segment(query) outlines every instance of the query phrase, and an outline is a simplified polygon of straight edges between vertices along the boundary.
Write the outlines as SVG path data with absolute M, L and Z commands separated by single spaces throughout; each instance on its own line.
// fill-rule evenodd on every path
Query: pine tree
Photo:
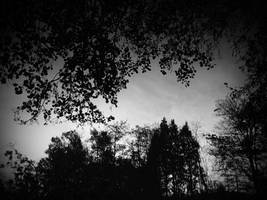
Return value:
M 192 132 L 190 131 L 187 123 L 185 123 L 180 132 L 179 137 L 181 141 L 182 153 L 184 156 L 184 177 L 185 187 L 186 193 L 191 194 L 192 194 L 198 190 L 197 186 L 200 182 L 202 168 L 199 164 L 200 162 L 199 147 L 200 147 L 196 139 L 192 136 Z
M 201 167 L 199 151 L 199 145 L 196 139 L 192 136 L 192 132 L 190 131 L 187 122 L 179 132 L 177 126 L 173 119 L 169 125 L 164 117 L 159 128 L 155 132 L 152 138 L 148 156 L 148 165 L 153 168 L 154 174 L 157 178 L 159 188 L 160 186 L 161 196 L 166 197 L 172 195 L 175 197 L 179 197 L 186 194 L 191 195 L 195 193 L 199 190 L 201 185 L 205 184 L 203 177 L 203 168 Z

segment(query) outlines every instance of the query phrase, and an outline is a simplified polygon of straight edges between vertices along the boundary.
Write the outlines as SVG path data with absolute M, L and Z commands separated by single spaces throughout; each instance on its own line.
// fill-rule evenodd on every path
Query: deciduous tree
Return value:
M 257 103 L 263 99 L 256 99 L 249 93 L 244 93 L 244 89 L 238 93 L 234 92 L 225 99 L 218 102 L 216 111 L 218 115 L 222 117 L 221 123 L 218 126 L 218 133 L 207 136 L 213 147 L 210 153 L 218 159 L 219 169 L 229 174 L 239 175 L 243 181 L 251 182 L 254 184 L 254 188 L 259 192 L 265 184 L 266 178 L 266 144 L 267 140 L 265 130 L 265 126 L 262 122 L 263 108 Z
M 8 82 L 14 86 L 15 93 L 24 97 L 24 101 L 17 109 L 17 120 L 24 123 L 36 120 L 41 113 L 45 121 L 49 122 L 55 118 L 61 120 L 65 119 L 80 123 L 91 122 L 105 122 L 113 117 L 105 117 L 95 104 L 95 99 L 103 97 L 106 102 L 117 106 L 117 94 L 126 87 L 130 77 L 139 72 L 145 72 L 151 70 L 151 60 L 158 58 L 162 74 L 173 71 L 178 81 L 188 85 L 190 80 L 196 74 L 198 66 L 210 69 L 214 66 L 212 53 L 222 37 L 227 36 L 238 51 L 260 31 L 263 30 L 264 8 L 256 3 L 251 4 L 228 1 L 189 1 L 159 0 L 155 2 L 148 0 L 134 1 L 130 0 L 124 1 L 117 0 L 112 1 L 81 0 L 77 2 L 58 0 L 39 1 L 29 0 L 22 2 L 13 0 L 1 1 L 0 78 L 2 83 Z M 29 115 L 18 114 L 25 112 Z

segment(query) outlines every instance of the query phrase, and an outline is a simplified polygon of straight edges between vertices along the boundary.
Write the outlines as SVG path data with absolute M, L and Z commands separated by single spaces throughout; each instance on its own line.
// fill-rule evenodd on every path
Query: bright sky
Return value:
M 127 89 L 122 91 L 118 96 L 118 108 L 112 107 L 103 103 L 98 104 L 105 114 L 113 114 L 117 120 L 127 120 L 130 126 L 159 123 L 165 115 L 168 121 L 173 118 L 179 126 L 183 125 L 185 121 L 192 122 L 196 121 L 200 122 L 203 131 L 211 131 L 218 120 L 213 111 L 215 107 L 215 103 L 217 99 L 224 98 L 228 91 L 224 85 L 224 82 L 228 82 L 232 86 L 236 86 L 241 85 L 244 79 L 244 75 L 239 71 L 234 60 L 225 48 L 215 62 L 217 66 L 212 70 L 208 71 L 199 68 L 196 78 L 191 81 L 190 87 L 185 87 L 176 81 L 174 74 L 165 76 L 160 73 L 157 65 L 153 65 L 153 71 L 142 74 L 138 74 L 131 79 Z M 19 96 L 16 96 L 12 90 L 6 86 L 0 86 L 0 154 L 12 143 L 19 151 L 32 159 L 37 160 L 44 156 L 44 152 L 47 148 L 52 136 L 60 136 L 62 132 L 75 129 L 75 125 L 70 123 L 42 125 L 43 124 L 24 125 L 24 126 L 16 124 L 13 120 L 13 110 L 19 104 L 20 100 Z M 79 128 L 79 132 L 86 136 L 90 128 L 89 126 L 83 128 Z

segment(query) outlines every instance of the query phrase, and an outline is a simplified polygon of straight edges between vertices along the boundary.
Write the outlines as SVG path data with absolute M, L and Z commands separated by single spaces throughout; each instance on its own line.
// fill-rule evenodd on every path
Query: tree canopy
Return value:
M 251 4 L 221 0 L 222 1 L 189 1 L 181 0 L 157 1 L 143 0 L 111 1 L 81 0 L 77 2 L 59 0 L 55 1 L 47 0 L 36 1 L 28 0 L 21 2 L 13 0 L 1 1 L 0 78 L 2 83 L 8 82 L 14 86 L 15 93 L 23 96 L 24 101 L 17 109 L 17 120 L 24 123 L 36 120 L 41 113 L 45 121 L 49 122 L 55 118 L 60 120 L 65 119 L 80 123 L 91 122 L 103 122 L 114 118 L 104 116 L 95 104 L 94 100 L 100 97 L 104 98 L 106 102 L 117 106 L 117 93 L 126 87 L 130 77 L 139 72 L 145 72 L 151 70 L 151 61 L 157 58 L 162 74 L 174 72 L 178 81 L 188 85 L 190 80 L 196 74 L 198 66 L 208 69 L 213 67 L 213 50 L 217 45 L 222 37 L 226 36 L 237 50 L 241 49 L 245 42 L 261 30 L 258 26 L 262 25 L 263 9 L 258 3 Z M 238 22 L 234 20 L 238 18 Z
M 264 192 L 267 178 L 266 150 L 267 138 L 266 118 L 267 106 L 267 94 L 266 85 L 267 87 L 266 52 L 266 24 L 262 23 L 259 27 L 259 31 L 254 37 L 247 41 L 247 49 L 241 57 L 243 64 L 241 68 L 247 73 L 248 77 L 244 85 L 238 88 L 229 87 L 230 91 L 229 95 L 224 99 L 218 101 L 215 111 L 222 119 L 218 127 L 217 133 L 208 137 L 213 147 L 211 153 L 217 157 L 218 165 L 218 169 L 223 171 L 225 176 L 230 180 L 232 186 L 237 190 L 243 189 L 249 185 L 248 183 L 252 183 L 255 190 L 259 193 Z
M 223 174 L 229 178 L 234 179 L 234 183 L 231 187 L 237 190 L 248 190 L 249 183 L 253 183 L 253 188 L 258 192 L 263 192 L 266 184 L 267 171 L 266 156 L 267 151 L 266 146 L 267 142 L 266 131 L 266 118 L 262 116 L 265 115 L 266 97 L 263 90 L 260 92 L 261 98 L 255 97 L 255 89 L 253 93 L 248 90 L 245 94 L 244 89 L 234 91 L 225 99 L 218 101 L 216 111 L 218 115 L 222 117 L 220 124 L 218 124 L 218 129 L 217 134 L 209 135 L 208 139 L 210 140 L 212 147 L 211 154 L 216 157 L 218 164 L 218 169 L 223 172 Z

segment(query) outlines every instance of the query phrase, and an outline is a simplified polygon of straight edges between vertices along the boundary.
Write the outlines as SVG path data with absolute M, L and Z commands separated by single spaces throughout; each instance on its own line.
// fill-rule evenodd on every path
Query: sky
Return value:
M 226 82 L 233 86 L 241 86 L 245 79 L 245 75 L 237 68 L 238 63 L 232 56 L 227 46 L 223 46 L 220 54 L 216 56 L 216 65 L 214 69 L 208 71 L 199 67 L 195 78 L 191 80 L 190 86 L 186 87 L 180 83 L 177 82 L 174 74 L 163 76 L 160 72 L 158 64 L 152 64 L 152 71 L 142 74 L 138 74 L 131 78 L 127 88 L 118 94 L 118 108 L 108 105 L 101 101 L 97 102 L 99 107 L 106 115 L 112 114 L 118 120 L 126 120 L 131 127 L 138 125 L 151 125 L 159 122 L 165 117 L 169 121 L 173 118 L 178 126 L 182 126 L 186 121 L 190 124 L 197 121 L 201 126 L 201 133 L 209 133 L 213 131 L 215 126 L 219 119 L 214 112 L 216 100 L 224 98 L 229 91 L 224 84 Z M 0 85 L 0 152 L 1 154 L 11 145 L 30 158 L 37 161 L 41 158 L 45 156 L 45 151 L 48 147 L 51 137 L 59 136 L 64 132 L 78 128 L 74 124 L 67 122 L 60 124 L 50 124 L 45 126 L 41 124 L 21 125 L 13 121 L 13 112 L 16 106 L 21 102 L 21 98 L 15 94 L 10 86 L 4 85 Z M 91 126 L 84 126 L 77 129 L 80 134 L 84 137 L 88 137 Z M 205 141 L 200 135 L 200 140 Z

